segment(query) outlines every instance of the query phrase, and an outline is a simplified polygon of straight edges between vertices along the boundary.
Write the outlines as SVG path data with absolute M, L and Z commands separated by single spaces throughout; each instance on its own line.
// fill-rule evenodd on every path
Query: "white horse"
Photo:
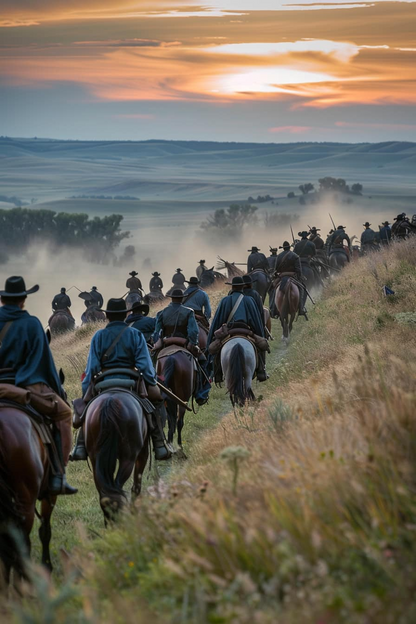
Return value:
M 232 404 L 242 406 L 248 401 L 255 399 L 251 386 L 254 373 L 256 366 L 256 356 L 255 349 L 249 340 L 241 337 L 236 337 L 228 341 L 221 350 L 221 363 L 226 385 Z

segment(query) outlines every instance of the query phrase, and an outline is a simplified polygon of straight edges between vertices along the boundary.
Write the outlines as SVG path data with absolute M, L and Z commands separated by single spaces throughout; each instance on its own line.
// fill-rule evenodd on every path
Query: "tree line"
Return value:
M 114 214 L 110 216 L 89 218 L 88 214 L 78 213 L 68 213 L 42 209 L 32 209 L 20 207 L 11 209 L 0 209 L 0 246 L 1 250 L 0 261 L 6 262 L 8 257 L 14 253 L 24 253 L 32 246 L 38 243 L 46 243 L 53 251 L 58 252 L 67 248 L 78 249 L 82 254 L 84 259 L 92 262 L 105 263 L 114 258 L 114 250 L 124 239 L 129 237 L 130 232 L 121 230 L 121 223 L 124 216 Z

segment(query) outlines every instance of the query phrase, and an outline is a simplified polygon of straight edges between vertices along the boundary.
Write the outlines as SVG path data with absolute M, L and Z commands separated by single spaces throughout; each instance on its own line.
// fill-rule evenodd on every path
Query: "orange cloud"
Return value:
M 279 133 L 300 134 L 304 134 L 309 132 L 314 129 L 313 128 L 309 126 L 296 126 L 290 125 L 292 126 L 281 126 L 269 128 L 269 132 L 274 133 Z

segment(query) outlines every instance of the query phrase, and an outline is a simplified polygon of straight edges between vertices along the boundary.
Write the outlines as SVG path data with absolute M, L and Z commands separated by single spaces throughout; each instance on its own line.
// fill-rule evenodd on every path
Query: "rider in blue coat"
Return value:
M 147 345 L 142 333 L 126 324 L 125 320 L 127 312 L 125 299 L 110 299 L 105 310 L 109 323 L 105 328 L 97 331 L 92 338 L 82 389 L 84 396 L 96 374 L 104 370 L 123 368 L 137 369 L 142 375 L 147 387 L 149 398 L 154 405 L 155 409 L 150 427 L 150 433 L 153 443 L 156 459 L 160 460 L 169 459 L 171 455 L 170 451 L 166 448 L 161 428 L 158 426 L 158 422 L 165 422 L 165 417 L 163 401 L 157 383 L 156 373 L 152 363 Z M 81 428 L 71 456 L 74 461 L 87 458 L 83 433 L 83 428 Z M 120 379 L 129 376 L 115 373 L 114 378 Z M 108 380 L 114 376 L 109 375 Z
M 155 330 L 156 323 L 156 319 L 148 316 L 149 310 L 149 305 L 138 302 L 133 304 L 132 309 L 133 314 L 130 315 L 127 319 L 127 323 L 132 327 L 140 331 L 143 335 L 146 341 L 146 342 L 150 342 Z
M 199 281 L 197 277 L 191 277 L 188 283 L 189 285 L 184 294 L 183 305 L 194 310 L 194 312 L 205 316 L 208 321 L 211 317 L 212 312 L 209 298 L 207 294 L 199 285 Z

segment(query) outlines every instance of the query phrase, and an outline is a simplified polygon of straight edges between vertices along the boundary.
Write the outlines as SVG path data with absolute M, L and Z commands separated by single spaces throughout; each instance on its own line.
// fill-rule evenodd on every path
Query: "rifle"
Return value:
M 290 224 L 291 235 L 292 234 L 293 245 L 295 245 L 295 240 L 292 227 Z
M 335 232 L 337 228 L 336 227 L 333 219 L 330 213 L 328 213 L 330 217 L 334 230 Z
M 180 406 L 185 407 L 186 410 L 192 412 L 192 410 L 185 401 L 182 400 L 169 389 L 162 384 L 158 381 L 157 382 L 157 386 L 171 399 Z

